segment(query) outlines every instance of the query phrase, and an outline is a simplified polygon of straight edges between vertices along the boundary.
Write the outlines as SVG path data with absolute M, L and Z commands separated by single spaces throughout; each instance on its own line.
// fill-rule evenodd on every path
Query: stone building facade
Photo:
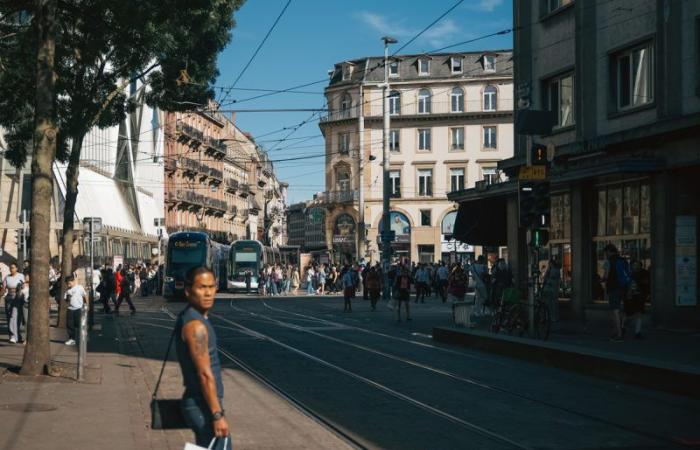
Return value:
M 391 198 L 391 224 L 398 237 L 392 245 L 394 257 L 426 262 L 454 258 L 456 249 L 458 259 L 476 256 L 482 249 L 447 240 L 442 232 L 443 221 L 454 214 L 454 203 L 447 199 L 447 193 L 475 186 L 477 182 L 496 184 L 505 179 L 497 168 L 498 161 L 513 156 L 513 96 L 511 51 L 499 50 L 462 53 L 405 55 L 392 58 L 389 65 L 390 160 Z M 382 58 L 370 57 L 336 64 L 325 91 L 329 113 L 321 120 L 320 127 L 326 141 L 326 191 L 317 197 L 327 211 L 325 222 L 327 247 L 336 261 L 364 258 L 373 261 L 380 260 L 379 230 L 382 213 L 383 180 L 382 176 L 383 90 L 384 71 Z M 364 197 L 363 215 L 358 213 L 360 194 Z M 364 142 L 360 148 L 360 132 Z

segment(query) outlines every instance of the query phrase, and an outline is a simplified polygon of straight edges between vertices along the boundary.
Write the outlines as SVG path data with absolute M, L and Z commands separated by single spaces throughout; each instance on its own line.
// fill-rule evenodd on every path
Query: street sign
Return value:
M 98 217 L 85 217 L 83 220 L 83 228 L 86 233 L 92 232 L 95 233 L 101 233 L 102 223 L 102 219 Z M 89 225 L 92 224 L 92 231 Z
M 518 177 L 521 180 L 545 180 L 547 177 L 547 170 L 546 166 L 542 165 L 535 165 L 533 166 L 523 166 L 519 168 L 519 172 Z

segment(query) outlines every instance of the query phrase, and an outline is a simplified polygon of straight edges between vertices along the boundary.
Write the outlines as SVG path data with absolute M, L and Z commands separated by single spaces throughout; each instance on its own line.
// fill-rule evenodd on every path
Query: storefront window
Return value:
M 642 184 L 640 190 L 640 232 L 645 233 L 650 233 L 650 189 L 649 184 Z
M 608 189 L 607 210 L 607 235 L 620 235 L 622 230 L 621 223 L 622 225 L 622 188 L 614 188 Z
M 640 194 L 639 185 L 628 185 L 624 187 L 624 193 L 623 234 L 627 235 L 630 234 L 635 234 L 639 233 L 639 222 L 640 216 L 639 201 L 639 192 Z
M 551 195 L 551 203 L 550 212 L 551 216 L 550 231 L 550 239 L 554 240 L 565 239 L 570 239 L 571 228 L 570 225 L 570 217 L 571 213 L 570 206 L 570 195 L 566 192 L 565 194 Z

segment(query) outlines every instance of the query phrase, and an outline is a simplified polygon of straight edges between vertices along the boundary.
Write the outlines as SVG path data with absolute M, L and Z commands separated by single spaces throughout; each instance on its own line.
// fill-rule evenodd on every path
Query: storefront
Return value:
M 396 211 L 390 211 L 390 230 L 394 232 L 395 236 L 395 240 L 391 243 L 392 251 L 392 262 L 409 262 L 411 258 L 411 228 L 409 220 L 403 213 Z M 380 251 L 380 259 L 381 257 L 381 239 L 378 234 L 377 241 Z M 383 223 L 380 219 L 379 226 L 379 230 L 383 230 Z
M 474 260 L 475 255 L 473 246 L 461 242 L 453 237 L 455 223 L 457 216 L 457 210 L 446 213 L 441 225 L 441 249 L 440 260 L 447 264 L 457 262 L 462 263 L 468 260 Z
M 334 264 L 351 264 L 356 261 L 356 222 L 350 214 L 342 213 L 335 218 L 333 226 L 332 247 L 333 251 L 332 253 Z

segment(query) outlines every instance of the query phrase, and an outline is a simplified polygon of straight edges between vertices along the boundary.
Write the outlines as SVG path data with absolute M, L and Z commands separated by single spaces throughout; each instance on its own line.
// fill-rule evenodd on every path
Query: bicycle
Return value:
M 520 292 L 513 288 L 510 288 L 505 290 L 491 324 L 491 331 L 498 333 L 505 330 L 509 335 L 516 333 L 522 337 L 529 329 L 529 303 L 521 301 Z M 534 337 L 538 339 L 547 340 L 549 336 L 551 328 L 551 322 L 547 305 L 542 298 L 541 293 L 538 293 L 535 298 L 534 309 Z

